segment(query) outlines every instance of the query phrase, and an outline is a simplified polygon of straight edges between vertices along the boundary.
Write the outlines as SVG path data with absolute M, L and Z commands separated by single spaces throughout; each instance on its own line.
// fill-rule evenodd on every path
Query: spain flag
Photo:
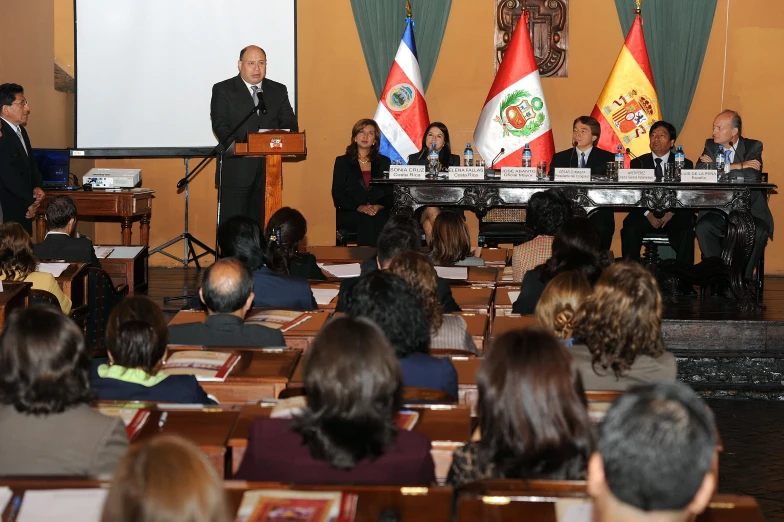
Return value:
M 607 81 L 591 114 L 601 125 L 602 131 L 598 146 L 614 153 L 620 144 L 624 150 L 628 149 L 637 156 L 650 152 L 647 134 L 652 124 L 661 119 L 661 113 L 643 33 L 641 17 L 638 13 Z

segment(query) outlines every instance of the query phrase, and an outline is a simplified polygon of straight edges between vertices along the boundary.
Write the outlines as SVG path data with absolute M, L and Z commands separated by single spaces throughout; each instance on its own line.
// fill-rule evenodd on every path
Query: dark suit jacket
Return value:
M 545 288 L 546 284 L 541 281 L 541 265 L 525 273 L 521 286 L 521 290 L 517 299 L 513 304 L 512 313 L 518 314 L 529 315 L 534 313 L 539 299 Z
M 79 262 L 91 264 L 93 267 L 100 268 L 100 263 L 95 254 L 92 242 L 89 238 L 84 237 L 74 238 L 64 234 L 54 233 L 48 233 L 42 243 L 34 244 L 34 253 L 36 258 L 44 260 L 62 260 L 68 262 Z
M 42 181 L 40 172 L 32 154 L 32 147 L 24 126 L 20 127 L 28 154 L 11 126 L 4 120 L 0 119 L 0 165 L 0 203 L 3 221 L 8 222 L 13 221 L 22 224 L 27 231 L 32 234 L 32 220 L 25 217 L 27 210 L 34 202 L 33 191 L 34 187 L 41 187 Z
M 325 461 L 313 458 L 301 435 L 291 430 L 291 419 L 258 418 L 250 425 L 247 448 L 242 462 L 234 478 L 239 480 L 272 481 L 285 483 L 314 484 L 409 485 L 430 485 L 435 481 L 434 464 L 430 451 L 431 443 L 426 436 L 414 431 L 398 431 L 394 443 L 377 459 L 362 459 L 352 470 L 342 470 L 334 468 Z
M 549 173 L 552 179 L 555 168 L 575 168 L 579 167 L 580 152 L 575 148 L 571 148 L 566 150 L 558 152 L 552 158 Z M 606 163 L 614 161 L 614 154 L 610 152 L 594 146 L 587 159 L 587 163 L 586 168 L 591 168 L 591 174 L 602 174 L 606 172 Z
M 367 204 L 378 204 L 390 210 L 392 205 L 392 192 L 391 187 L 384 187 L 372 185 L 366 188 L 362 175 L 359 163 L 356 159 L 350 159 L 348 155 L 336 157 L 333 170 L 332 195 L 334 206 L 340 210 L 356 211 L 359 206 Z M 384 172 L 389 170 L 390 164 L 390 159 L 380 154 L 371 164 L 371 179 L 382 178 Z
M 404 386 L 409 387 L 419 387 L 440 390 L 447 393 L 457 400 L 458 394 L 457 372 L 449 358 L 440 358 L 422 353 L 414 353 L 400 360 Z
M 239 74 L 234 77 L 215 84 L 212 91 L 211 108 L 212 130 L 220 142 L 226 139 L 231 131 L 254 108 L 252 95 Z M 289 100 L 286 85 L 265 78 L 262 82 L 263 96 L 266 104 L 267 114 L 253 114 L 234 135 L 236 141 L 245 142 L 248 132 L 255 132 L 260 129 L 285 129 L 298 130 L 298 123 Z M 234 158 L 225 159 L 223 169 L 223 186 L 248 187 L 253 183 L 261 159 L 257 158 Z M 216 185 L 218 174 L 216 164 Z
M 439 299 L 444 313 L 459 312 L 461 309 L 454 299 L 451 291 L 451 287 L 448 280 L 438 277 L 437 280 L 437 290 Z M 347 307 L 347 300 L 352 291 L 362 276 L 349 278 L 342 281 L 339 288 L 338 300 L 336 306 L 336 312 L 345 312 Z
M 428 166 L 429 163 L 427 151 L 423 154 L 422 151 L 415 153 L 408 156 L 407 163 L 409 165 L 419 165 Z M 450 154 L 449 165 L 447 166 L 460 166 L 460 157 L 455 154 Z
M 267 267 L 263 267 L 253 272 L 254 291 L 255 295 L 253 306 L 258 307 L 269 307 L 290 309 L 304 311 L 317 310 L 318 307 L 307 279 L 293 276 L 274 273 Z
M 291 258 L 289 265 L 289 271 L 291 276 L 300 277 L 300 278 L 321 280 L 327 281 L 327 277 L 319 267 L 316 259 L 314 255 L 309 253 L 297 254 Z
M 738 169 L 731 171 L 731 175 L 736 176 L 742 176 L 746 181 L 753 182 L 759 182 L 761 178 L 763 145 L 762 141 L 741 137 L 735 147 L 734 162 L 741 162 L 755 160 L 760 161 L 760 171 L 749 168 Z M 773 217 L 770 211 L 765 194 L 758 191 L 752 191 L 751 196 L 751 212 L 753 216 L 764 221 L 768 225 L 770 237 L 773 237 L 774 224 Z M 704 150 L 702 154 L 714 158 L 718 149 L 718 145 L 711 139 L 706 139 Z M 705 163 L 701 162 L 697 163 L 698 168 Z
M 228 314 L 214 314 L 208 316 L 203 323 L 190 323 L 169 326 L 169 343 L 174 344 L 205 346 L 247 347 L 274 347 L 285 346 L 285 341 L 280 330 L 272 329 L 261 325 L 245 324 L 241 318 Z
M 637 169 L 655 169 L 655 162 L 652 153 L 647 153 L 631 160 L 630 163 L 630 168 Z M 684 164 L 684 168 L 689 169 L 693 169 L 693 163 L 690 159 L 685 159 Z M 675 153 L 671 150 L 668 160 L 669 164 L 675 164 Z

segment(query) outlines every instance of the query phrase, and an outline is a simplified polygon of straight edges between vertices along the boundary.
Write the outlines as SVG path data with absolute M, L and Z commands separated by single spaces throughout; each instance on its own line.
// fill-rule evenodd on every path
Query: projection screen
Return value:
M 76 76 L 76 132 L 75 155 L 136 157 L 143 156 L 189 156 L 206 154 L 218 142 L 211 131 L 210 108 L 211 89 L 214 84 L 238 74 L 237 63 L 240 50 L 250 44 L 260 45 L 267 53 L 267 78 L 286 84 L 292 104 L 297 111 L 296 80 L 296 0 L 75 0 Z

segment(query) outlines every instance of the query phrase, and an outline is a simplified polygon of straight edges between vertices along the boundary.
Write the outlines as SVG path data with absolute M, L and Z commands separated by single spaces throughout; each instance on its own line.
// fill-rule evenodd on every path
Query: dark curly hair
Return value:
M 443 313 L 437 290 L 437 274 L 430 259 L 423 253 L 410 251 L 394 257 L 388 268 L 389 272 L 398 276 L 408 283 L 418 296 L 421 304 L 427 315 L 432 329 L 437 330 L 441 327 L 443 319 Z
M 43 304 L 34 304 L 27 308 L 14 310 L 6 321 L 4 330 L 0 338 L 0 402 L 11 405 L 20 413 L 43 415 L 60 413 L 72 406 L 90 402 L 96 398 L 89 385 L 90 355 L 86 348 L 83 333 L 73 320 L 64 315 L 59 309 Z
M 572 211 L 570 202 L 565 198 L 559 189 L 549 189 L 545 191 L 534 193 L 531 197 L 528 203 L 526 218 L 527 224 L 533 228 L 537 234 L 550 236 L 554 236 L 558 231 L 566 220 L 572 217 Z
M 261 233 L 258 223 L 250 218 L 243 216 L 235 216 L 220 224 L 217 239 L 221 257 L 236 257 L 249 266 L 251 270 L 256 270 L 264 266 L 264 251 L 261 240 Z
M 604 272 L 595 286 L 593 294 L 586 299 L 575 321 L 574 338 L 584 343 L 592 354 L 594 372 L 599 367 L 606 371 L 610 368 L 617 378 L 626 375 L 638 355 L 646 355 L 654 358 L 664 354 L 665 348 L 661 337 L 662 301 L 656 281 L 650 272 L 636 262 L 619 262 L 613 264 Z
M 131 296 L 126 298 L 114 308 L 109 318 L 106 329 L 106 344 L 113 361 L 118 364 L 127 368 L 139 368 L 150 374 L 155 374 L 166 352 L 168 343 L 168 328 L 166 319 L 159 306 L 146 296 Z
M 379 458 L 393 443 L 397 434 L 394 419 L 402 401 L 402 379 L 400 365 L 382 331 L 368 319 L 341 317 L 328 322 L 316 337 L 304 358 L 303 374 L 308 406 L 294 420 L 293 429 L 302 435 L 314 459 L 325 460 L 332 466 L 339 469 L 353 469 L 360 460 Z
M 430 345 L 430 325 L 426 313 L 413 289 L 401 278 L 384 270 L 375 270 L 361 277 L 348 296 L 346 311 L 347 315 L 354 318 L 366 317 L 379 326 L 394 349 L 398 358 L 404 358 L 414 353 L 428 353 Z
M 264 231 L 263 241 L 266 245 L 265 259 L 267 267 L 272 271 L 279 274 L 290 274 L 290 266 L 291 260 L 299 255 L 297 251 L 299 242 L 304 238 L 307 232 L 307 223 L 304 217 L 298 210 L 288 207 L 282 207 L 271 216 Z
M 576 217 L 566 221 L 555 235 L 553 241 L 551 258 L 542 266 L 540 280 L 545 284 L 559 273 L 570 270 L 580 271 L 592 285 L 597 281 L 602 271 L 610 264 L 606 252 L 602 249 L 600 235 L 595 225 L 588 218 Z
M 18 223 L 13 222 L 0 223 L 0 273 L 8 280 L 21 281 L 37 269 L 37 260 L 34 255 L 32 239 L 25 229 Z

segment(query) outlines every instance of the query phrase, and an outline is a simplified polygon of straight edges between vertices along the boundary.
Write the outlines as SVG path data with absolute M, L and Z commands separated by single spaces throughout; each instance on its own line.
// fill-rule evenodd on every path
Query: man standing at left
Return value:
M 2 208 L 2 220 L 19 222 L 32 236 L 32 220 L 39 205 L 45 195 L 41 187 L 41 175 L 33 156 L 31 144 L 24 126 L 27 124 L 30 108 L 21 85 L 10 83 L 0 84 L 0 168 L 0 204 Z
M 298 123 L 290 103 L 286 86 L 266 78 L 267 57 L 264 50 L 256 46 L 249 46 L 241 50 L 238 63 L 239 75 L 213 85 L 211 104 L 212 129 L 218 140 L 223 141 L 238 124 L 250 113 L 261 99 L 265 102 L 234 134 L 234 139 L 241 142 L 245 140 L 248 132 L 256 132 L 260 129 L 277 129 L 298 130 Z M 225 159 L 221 178 L 216 170 L 216 184 L 222 184 L 221 209 L 221 223 L 235 215 L 242 215 L 252 218 L 264 227 L 263 209 L 265 184 L 264 160 L 259 158 L 241 158 L 234 157 Z

